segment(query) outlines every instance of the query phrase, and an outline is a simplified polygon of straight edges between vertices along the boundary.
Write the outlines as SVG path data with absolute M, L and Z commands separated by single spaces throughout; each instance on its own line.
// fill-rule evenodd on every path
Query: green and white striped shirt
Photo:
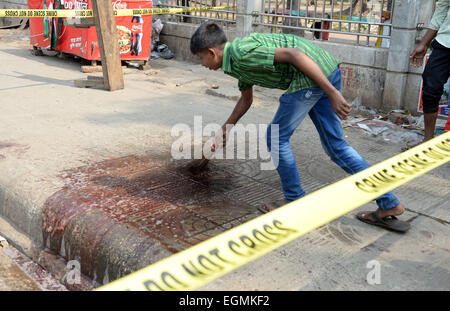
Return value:
M 318 86 L 315 82 L 291 64 L 285 63 L 274 63 L 274 57 L 276 48 L 299 48 L 316 63 L 328 78 L 340 63 L 326 51 L 306 39 L 290 34 L 266 34 L 255 33 L 243 38 L 236 38 L 232 43 L 228 42 L 226 43 L 223 54 L 223 63 L 222 68 L 225 73 L 234 77 L 239 80 L 238 84 L 240 92 L 249 89 L 253 85 L 257 85 L 268 88 L 278 88 L 283 90 L 287 90 L 286 94 Z

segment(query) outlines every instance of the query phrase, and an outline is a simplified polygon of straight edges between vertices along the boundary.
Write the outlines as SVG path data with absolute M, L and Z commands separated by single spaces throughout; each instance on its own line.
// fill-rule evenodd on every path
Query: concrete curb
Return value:
M 135 271 L 172 254 L 161 246 L 159 242 L 151 239 L 135 228 L 117 223 L 99 211 L 92 211 L 72 218 L 68 223 L 65 229 L 56 236 L 42 234 L 42 216 L 38 217 L 41 223 L 38 227 L 27 226 L 28 233 L 24 232 L 23 228 L 18 228 L 17 224 L 0 214 L 0 234 L 6 238 L 9 243 L 48 271 L 70 290 L 89 290 Z M 81 269 L 80 284 L 71 284 L 67 277 L 68 262 L 73 260 L 77 261 Z M 18 209 L 27 210 L 26 206 L 22 205 L 16 200 L 3 196 L 1 202 L 3 211 Z M 30 217 L 24 217 L 20 223 L 27 224 L 32 223 L 36 225 L 40 222 Z M 37 231 L 41 231 L 39 236 L 29 234 Z M 44 240 L 43 236 L 47 237 L 45 245 L 41 242 Z M 60 243 L 55 242 L 60 238 Z M 53 244 L 49 241 L 53 240 Z M 97 241 L 94 245 L 93 241 Z
M 77 283 L 72 283 L 67 277 L 69 270 L 66 261 L 62 258 L 47 251 L 34 241 L 33 241 L 19 229 L 12 225 L 10 221 L 0 216 L 0 232 L 7 240 L 10 245 L 17 249 L 31 260 L 41 266 L 47 271 L 69 290 L 77 291 L 84 290 L 89 290 L 99 285 L 82 274 L 77 274 Z

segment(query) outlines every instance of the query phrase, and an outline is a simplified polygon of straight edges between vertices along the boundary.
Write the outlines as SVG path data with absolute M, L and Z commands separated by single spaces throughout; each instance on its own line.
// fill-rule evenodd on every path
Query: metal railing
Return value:
M 389 47 L 390 31 L 392 26 L 391 21 L 392 11 L 394 7 L 394 0 L 255 0 L 254 25 L 269 27 L 271 32 L 279 32 L 296 33 L 306 37 L 310 36 L 314 39 L 336 41 L 346 43 L 355 43 L 359 45 Z
M 224 26 L 232 25 L 236 23 L 236 8 L 230 8 L 230 9 L 202 11 L 198 12 L 191 12 L 171 14 L 168 15 L 169 21 L 178 22 L 198 23 L 199 24 L 207 20 L 213 20 Z M 232 6 L 236 7 L 236 2 L 239 0 L 161 0 L 157 2 L 159 7 L 184 8 L 216 7 L 225 6 Z

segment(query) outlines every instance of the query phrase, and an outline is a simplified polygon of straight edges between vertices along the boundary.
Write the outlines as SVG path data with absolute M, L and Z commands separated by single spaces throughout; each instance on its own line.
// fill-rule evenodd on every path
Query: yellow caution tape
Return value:
M 218 278 L 323 225 L 382 195 L 435 168 L 450 161 L 450 131 L 420 145 L 313 193 L 216 236 L 124 277 L 99 288 L 96 290 L 194 290 L 213 280 Z
M 0 17 L 16 17 L 20 18 L 51 17 L 82 17 L 80 18 L 89 17 L 93 17 L 93 10 L 50 10 L 28 9 L 0 9 Z M 168 14 L 187 12 L 218 10 L 230 8 L 234 8 L 234 6 L 221 6 L 219 7 L 210 7 L 188 8 L 162 8 L 140 9 L 127 9 L 113 10 L 116 17 L 117 16 L 124 16 L 145 15 Z

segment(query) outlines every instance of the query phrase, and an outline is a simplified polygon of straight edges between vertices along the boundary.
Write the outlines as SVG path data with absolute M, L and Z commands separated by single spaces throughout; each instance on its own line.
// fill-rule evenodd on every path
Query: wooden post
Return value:
M 111 0 L 92 0 L 92 6 L 98 41 L 101 57 L 104 81 L 104 85 L 106 89 L 112 91 L 124 88 L 123 76 L 119 50 L 118 45 L 118 40 L 115 16 L 114 14 Z

